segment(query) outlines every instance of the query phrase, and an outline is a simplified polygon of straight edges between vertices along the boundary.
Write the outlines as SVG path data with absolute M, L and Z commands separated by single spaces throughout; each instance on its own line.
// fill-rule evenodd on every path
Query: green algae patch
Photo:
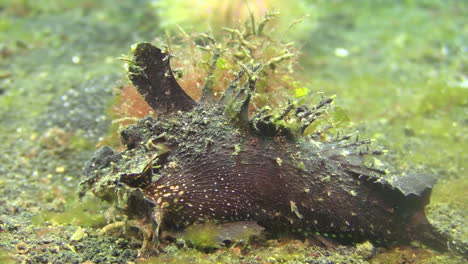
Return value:
M 87 196 L 86 198 L 79 200 L 76 196 L 64 204 L 63 209 L 58 212 L 50 210 L 44 210 L 38 215 L 32 218 L 34 224 L 40 226 L 46 223 L 49 223 L 53 225 L 63 225 L 70 224 L 80 226 L 93 227 L 102 226 L 105 224 L 106 220 L 102 211 L 103 211 L 106 205 L 104 202 L 92 196 Z
M 436 185 L 435 186 L 433 192 L 433 198 L 431 199 L 431 203 L 447 203 L 457 207 L 467 212 L 468 208 L 468 196 L 465 194 L 468 189 L 468 181 L 463 178 L 456 178 L 449 180 L 443 181 Z
M 202 253 L 194 249 L 184 248 L 179 249 L 171 247 L 168 252 L 152 258 L 139 262 L 146 264 L 169 263 L 194 263 L 198 264 L 211 263 L 230 263 L 234 264 L 251 263 L 259 264 L 264 263 L 346 263 L 364 264 L 368 262 L 369 258 L 373 255 L 375 250 L 371 243 L 358 244 L 356 249 L 349 247 L 339 247 L 334 250 L 328 250 L 297 240 L 287 240 L 283 241 L 273 240 L 269 240 L 260 245 L 253 244 L 248 247 L 239 247 L 235 246 L 228 248 L 223 248 L 209 254 Z
M 458 264 L 464 262 L 462 257 L 459 257 L 447 255 L 440 255 L 433 251 L 426 249 L 415 248 L 405 247 L 401 248 L 397 247 L 386 251 L 371 259 L 370 264 L 402 263 L 427 264 Z
M 0 263 L 7 264 L 11 264 L 16 263 L 16 262 L 11 253 L 2 249 L 0 249 Z
M 213 263 L 210 259 L 210 255 L 207 255 L 195 249 L 182 249 L 184 250 L 179 250 L 173 255 L 165 255 L 154 257 L 144 260 L 137 262 L 143 264 L 149 264 L 178 263 Z M 224 263 L 229 263 L 228 261 Z
M 468 186 L 468 182 L 463 178 L 453 178 L 455 179 L 443 180 L 434 187 L 431 203 L 427 209 L 427 213 L 431 222 L 438 229 L 443 233 L 447 234 L 452 238 L 451 245 L 452 250 L 455 250 L 461 253 L 467 253 L 468 237 L 468 228 L 466 224 L 468 220 L 468 201 L 466 193 Z
M 215 224 L 209 223 L 204 223 L 206 224 L 194 225 L 187 228 L 183 236 L 183 238 L 193 244 L 193 246 L 200 248 L 216 248 L 220 247 L 220 243 L 217 238 L 218 234 L 219 234 L 219 230 Z
M 212 249 L 221 248 L 227 245 L 238 244 L 247 244 L 250 239 L 255 237 L 259 237 L 264 228 L 252 221 L 240 221 L 237 222 L 221 224 L 217 224 L 209 222 L 200 224 L 195 224 L 190 226 L 184 231 L 180 237 L 194 247 L 200 249 Z

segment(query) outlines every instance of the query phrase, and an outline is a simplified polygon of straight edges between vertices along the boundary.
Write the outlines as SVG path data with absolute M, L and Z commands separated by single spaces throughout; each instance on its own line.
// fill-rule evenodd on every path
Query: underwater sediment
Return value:
M 105 135 L 112 118 L 105 109 L 112 101 L 112 90 L 127 81 L 121 72 L 120 63 L 114 59 L 116 55 L 126 53 L 131 43 L 163 35 L 147 4 L 135 5 L 132 1 L 115 5 L 115 1 L 102 1 L 90 5 L 88 0 L 56 3 L 6 0 L 0 9 L 0 114 L 1 118 L 0 193 L 0 263 L 85 263 L 125 263 L 142 260 L 135 257 L 142 241 L 139 234 L 133 236 L 132 227 L 99 235 L 107 217 L 112 222 L 112 210 L 104 211 L 109 205 L 89 195 L 79 202 L 74 193 L 78 184 L 82 165 L 91 155 L 101 136 Z M 466 154 L 464 150 L 467 127 L 464 116 L 467 104 L 463 68 L 466 64 L 465 31 L 460 22 L 465 16 L 466 4 L 456 1 L 384 2 L 361 1 L 359 6 L 347 1 L 315 3 L 320 15 L 320 27 L 300 34 L 306 39 L 301 62 L 312 82 L 294 88 L 308 87 L 311 92 L 323 91 L 327 94 L 337 94 L 336 104 L 345 109 L 364 139 L 373 138 L 390 150 L 386 155 L 376 157 L 382 161 L 397 161 L 389 169 L 427 168 L 440 179 L 433 190 L 427 214 L 431 224 L 465 242 L 466 200 L 464 194 L 466 187 Z M 415 246 L 372 250 L 368 243 L 343 246 L 333 249 L 317 248 L 306 241 L 270 240 L 258 247 L 253 241 L 247 245 L 224 247 L 209 254 L 197 249 L 181 247 L 182 239 L 172 243 L 162 237 L 161 258 L 150 263 L 224 262 L 229 263 L 305 263 L 339 262 L 344 263 L 465 263 L 463 258 Z M 176 59 L 172 60 L 173 66 L 188 70 L 176 60 L 183 50 L 172 46 Z M 315 101 L 313 97 L 305 95 L 301 103 Z M 349 52 L 347 58 L 335 52 L 344 49 Z M 185 90 L 191 85 L 177 79 Z M 258 95 L 252 101 L 259 106 Z M 261 79 L 256 88 L 262 89 Z M 120 214 L 116 220 L 124 220 Z

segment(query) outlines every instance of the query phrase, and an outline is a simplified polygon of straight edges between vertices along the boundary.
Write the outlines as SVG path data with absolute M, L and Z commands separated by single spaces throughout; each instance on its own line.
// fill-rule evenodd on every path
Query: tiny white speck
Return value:
M 73 56 L 72 58 L 72 62 L 75 64 L 79 64 L 81 60 L 82 59 L 78 56 Z
M 343 58 L 347 57 L 351 54 L 350 53 L 347 49 L 343 48 L 336 48 L 334 52 L 335 56 Z

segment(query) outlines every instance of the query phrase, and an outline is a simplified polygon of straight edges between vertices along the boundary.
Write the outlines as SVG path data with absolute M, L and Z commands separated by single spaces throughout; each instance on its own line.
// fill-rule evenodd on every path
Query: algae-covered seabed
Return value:
M 106 222 L 106 205 L 89 196 L 80 202 L 75 195 L 82 165 L 92 154 L 101 137 L 106 135 L 111 122 L 108 112 L 115 88 L 128 83 L 119 56 L 128 53 L 130 45 L 139 41 L 151 41 L 165 31 L 159 27 L 161 18 L 151 1 L 29 1 L 1 0 L 0 5 L 0 227 L 0 263 L 135 263 L 140 240 L 118 232 L 101 236 L 96 233 Z M 438 178 L 427 214 L 432 223 L 466 245 L 468 238 L 467 220 L 468 216 L 468 176 L 464 166 L 468 163 L 468 19 L 468 3 L 464 1 L 312 1 L 316 26 L 301 34 L 302 70 L 306 76 L 308 89 L 336 95 L 336 104 L 345 110 L 357 129 L 367 137 L 373 137 L 390 152 L 386 158 L 398 170 L 414 169 L 433 172 Z M 370 261 L 368 245 L 340 247 L 336 250 L 307 247 L 302 241 L 270 241 L 262 247 L 247 246 L 224 249 L 208 254 L 192 249 L 179 249 L 170 245 L 161 256 L 151 262 L 194 263 L 394 263 L 463 263 L 463 257 L 421 249 L 409 248 L 378 250 L 377 255 Z

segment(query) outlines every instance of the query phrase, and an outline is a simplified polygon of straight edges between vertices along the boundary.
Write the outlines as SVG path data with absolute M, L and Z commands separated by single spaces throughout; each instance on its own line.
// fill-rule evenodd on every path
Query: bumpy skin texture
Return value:
M 134 51 L 134 64 L 129 68 L 130 79 L 158 114 L 157 118 L 147 117 L 123 130 L 120 135 L 126 150 L 117 153 L 106 147 L 99 150 L 85 167 L 82 192 L 90 190 L 103 199 L 121 201 L 130 217 L 151 217 L 156 228 L 182 228 L 197 222 L 208 221 L 227 222 L 253 220 L 271 232 L 293 232 L 301 234 L 322 233 L 342 241 L 360 241 L 369 239 L 378 243 L 406 243 L 417 240 L 437 248 L 445 248 L 445 240 L 435 232 L 424 215 L 424 208 L 429 201 L 432 179 L 418 175 L 411 175 L 392 184 L 379 176 L 384 172 L 365 165 L 365 157 L 380 154 L 377 150 L 369 150 L 369 141 L 360 141 L 345 137 L 322 143 L 317 137 L 302 136 L 303 129 L 289 128 L 276 121 L 287 118 L 295 118 L 303 123 L 302 128 L 313 122 L 330 103 L 332 99 L 325 99 L 315 107 L 287 107 L 282 115 L 274 117 L 265 109 L 250 119 L 246 114 L 257 76 L 248 76 L 241 87 L 236 81 L 225 91 L 230 97 L 217 102 L 212 99 L 196 103 L 188 97 L 176 82 L 169 67 L 169 55 L 148 43 L 139 43 Z M 254 74 L 262 68 L 254 64 L 250 69 Z

